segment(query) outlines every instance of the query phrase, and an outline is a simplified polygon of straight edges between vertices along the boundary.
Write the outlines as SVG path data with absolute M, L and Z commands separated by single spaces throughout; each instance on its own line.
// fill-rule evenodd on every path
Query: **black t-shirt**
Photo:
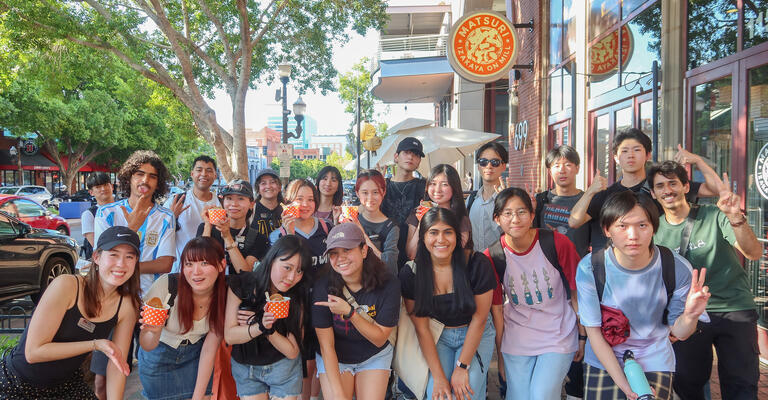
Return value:
M 308 237 L 303 234 L 299 230 L 295 230 L 297 236 L 301 238 L 308 248 L 312 256 L 312 271 L 304 271 L 311 274 L 310 277 L 314 275 L 327 261 L 327 256 L 322 255 L 326 249 L 326 242 L 328 231 L 331 229 L 327 222 L 319 218 L 315 218 L 315 224 L 311 233 L 310 231 Z M 287 232 L 282 227 L 277 230 L 277 238 L 284 236 Z M 273 240 L 276 241 L 273 234 Z
M 594 195 L 590 202 L 586 213 L 591 217 L 590 224 L 592 250 L 600 249 L 605 247 L 607 243 L 607 237 L 604 235 L 599 223 L 600 212 L 605 202 L 610 195 L 627 190 L 630 190 L 638 194 L 648 196 L 657 206 L 660 216 L 664 213 L 663 208 L 651 195 L 650 189 L 645 180 L 631 187 L 624 187 L 619 180 L 604 190 Z M 695 204 L 698 198 L 698 193 L 701 186 L 701 182 L 690 182 L 690 189 L 686 196 L 687 201 Z
M 406 250 L 405 250 L 407 239 L 408 229 L 406 225 L 406 221 L 408 217 L 424 198 L 426 187 L 426 180 L 421 178 L 417 178 L 406 182 L 395 182 L 387 178 L 386 194 L 381 205 L 381 211 L 388 217 L 396 223 L 399 228 L 398 253 L 398 265 L 402 265 L 407 261 Z
M 283 211 L 282 205 L 278 205 L 275 209 L 269 209 L 260 202 L 257 202 L 253 209 L 254 213 L 253 219 L 251 225 L 251 227 L 255 228 L 258 233 L 266 237 L 268 237 L 270 233 L 281 226 L 282 222 L 281 216 Z
M 474 245 L 472 237 L 472 228 L 471 223 L 468 216 L 464 216 L 460 223 L 460 232 L 458 232 L 459 235 L 463 233 L 468 233 L 468 239 L 466 244 L 465 242 L 464 248 L 470 250 L 474 248 Z M 416 215 L 416 210 L 413 210 L 410 214 L 406 220 L 406 232 L 412 225 L 416 230 L 417 235 L 420 221 Z
M 495 289 L 497 285 L 497 282 L 493 268 L 488 258 L 481 253 L 476 252 L 471 256 L 467 267 L 466 274 L 469 281 L 469 285 L 474 295 L 478 295 L 486 293 Z M 456 301 L 456 293 L 447 293 L 449 294 L 434 295 L 434 304 L 435 308 L 430 316 L 450 327 L 462 326 L 470 323 L 473 313 L 457 313 L 453 312 L 453 306 Z M 415 300 L 415 275 L 410 266 L 406 265 L 400 269 L 399 277 L 401 284 L 401 289 L 403 298 L 411 300 Z
M 253 231 L 251 227 L 246 226 L 242 228 L 230 228 L 231 235 L 237 244 L 243 258 L 253 256 L 260 260 L 265 256 L 270 246 L 268 239 L 264 236 Z M 218 229 L 214 225 L 211 228 L 211 237 L 217 240 L 224 247 L 224 241 Z M 229 256 L 229 253 L 225 251 L 225 256 L 230 274 L 236 273 Z M 201 223 L 198 228 L 197 232 L 197 236 L 202 236 L 205 223 Z
M 241 364 L 256 365 L 267 365 L 272 364 L 286 357 L 272 345 L 266 336 L 260 335 L 250 341 L 243 344 L 237 344 L 232 346 L 232 358 Z M 256 312 L 255 317 L 259 322 L 262 318 L 264 313 L 264 306 L 266 302 L 264 295 L 257 295 L 253 292 L 256 285 L 256 275 L 252 272 L 245 272 L 240 274 L 230 275 L 227 280 L 229 286 L 235 295 L 242 300 L 241 306 L 247 306 L 250 310 Z M 274 329 L 281 334 L 287 336 L 287 327 L 284 319 L 278 319 L 273 325 Z M 291 302 L 291 308 L 295 304 Z M 297 341 L 302 338 L 296 338 Z
M 327 301 L 328 289 L 328 277 L 325 276 L 317 280 L 313 290 L 312 313 L 312 323 L 315 328 L 333 328 L 336 354 L 340 363 L 355 364 L 365 361 L 386 347 L 388 342 L 379 348 L 362 336 L 349 320 L 344 320 L 338 315 L 332 314 L 328 307 L 313 305 L 319 301 Z M 369 290 L 363 289 L 358 292 L 350 292 L 360 306 L 367 309 L 367 314 L 380 325 L 387 327 L 395 327 L 398 323 L 400 307 L 400 284 L 395 277 L 388 275 L 389 279 L 380 287 Z

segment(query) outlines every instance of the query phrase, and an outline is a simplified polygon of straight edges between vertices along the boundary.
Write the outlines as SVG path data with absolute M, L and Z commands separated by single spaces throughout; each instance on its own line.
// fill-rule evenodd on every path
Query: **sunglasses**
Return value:
M 501 165 L 502 164 L 502 160 L 498 159 L 490 159 L 482 158 L 478 160 L 477 159 L 477 164 L 481 166 L 481 167 L 485 167 L 490 163 L 493 167 L 497 167 Z
M 225 192 L 226 191 L 234 191 L 238 192 L 242 190 L 244 186 L 242 184 L 238 183 L 236 184 L 231 184 L 227 185 L 223 188 Z

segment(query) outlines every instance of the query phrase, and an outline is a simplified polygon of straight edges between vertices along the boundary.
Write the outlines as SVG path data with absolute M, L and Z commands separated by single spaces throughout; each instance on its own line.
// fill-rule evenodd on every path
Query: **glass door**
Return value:
M 611 182 L 620 179 L 620 171 L 614 160 L 612 149 L 614 139 L 617 134 L 624 130 L 635 126 L 634 121 L 635 109 L 633 100 L 630 100 L 597 110 L 592 113 L 592 133 L 591 138 L 592 142 L 590 146 L 593 150 L 594 157 L 591 161 L 592 171 L 588 172 L 590 183 L 595 172 L 599 172 Z

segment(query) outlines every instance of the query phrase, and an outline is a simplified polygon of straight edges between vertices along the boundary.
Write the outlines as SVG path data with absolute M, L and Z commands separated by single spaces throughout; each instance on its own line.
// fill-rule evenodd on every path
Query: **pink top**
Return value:
M 502 352 L 513 355 L 532 356 L 548 353 L 570 353 L 578 350 L 578 341 L 577 317 L 567 298 L 560 273 L 548 261 L 541 248 L 537 235 L 530 248 L 523 253 L 517 253 L 507 246 L 506 241 L 501 239 L 507 262 L 502 282 L 507 300 L 504 306 L 504 330 L 502 342 Z M 574 296 L 576 292 L 575 274 L 579 260 L 575 247 L 566 236 L 555 232 L 554 239 L 559 261 Z

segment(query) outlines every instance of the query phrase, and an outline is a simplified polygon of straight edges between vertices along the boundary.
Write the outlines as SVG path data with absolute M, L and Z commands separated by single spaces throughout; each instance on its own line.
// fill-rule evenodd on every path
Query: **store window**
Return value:
M 611 28 L 620 21 L 620 0 L 590 0 L 588 34 L 589 40 L 593 40 L 606 31 Z
M 577 45 L 576 41 L 575 18 L 575 13 L 576 9 L 573 0 L 550 0 L 550 24 L 549 28 L 550 44 L 550 66 L 556 67 L 571 56 L 575 52 Z
M 714 163 L 713 167 L 719 175 L 730 170 L 731 158 L 733 100 L 732 76 L 728 76 L 695 86 L 693 93 L 692 148 L 693 153 L 701 155 Z M 703 176 L 697 169 L 693 167 L 693 181 L 704 181 Z M 708 203 L 713 203 L 717 200 L 699 199 Z
M 752 0 L 744 2 L 744 10 L 743 14 L 744 20 L 743 24 L 744 28 L 744 36 L 743 43 L 745 49 L 768 41 L 768 1 L 764 0 Z
M 736 0 L 688 0 L 688 22 L 687 31 L 688 39 L 687 62 L 689 70 L 702 65 L 735 53 L 737 48 L 738 21 L 739 13 Z
M 568 109 L 571 108 L 573 89 L 573 81 L 571 73 L 573 69 L 574 63 L 569 63 L 560 68 L 559 68 L 550 74 L 549 91 L 549 111 L 550 115 L 555 114 Z

